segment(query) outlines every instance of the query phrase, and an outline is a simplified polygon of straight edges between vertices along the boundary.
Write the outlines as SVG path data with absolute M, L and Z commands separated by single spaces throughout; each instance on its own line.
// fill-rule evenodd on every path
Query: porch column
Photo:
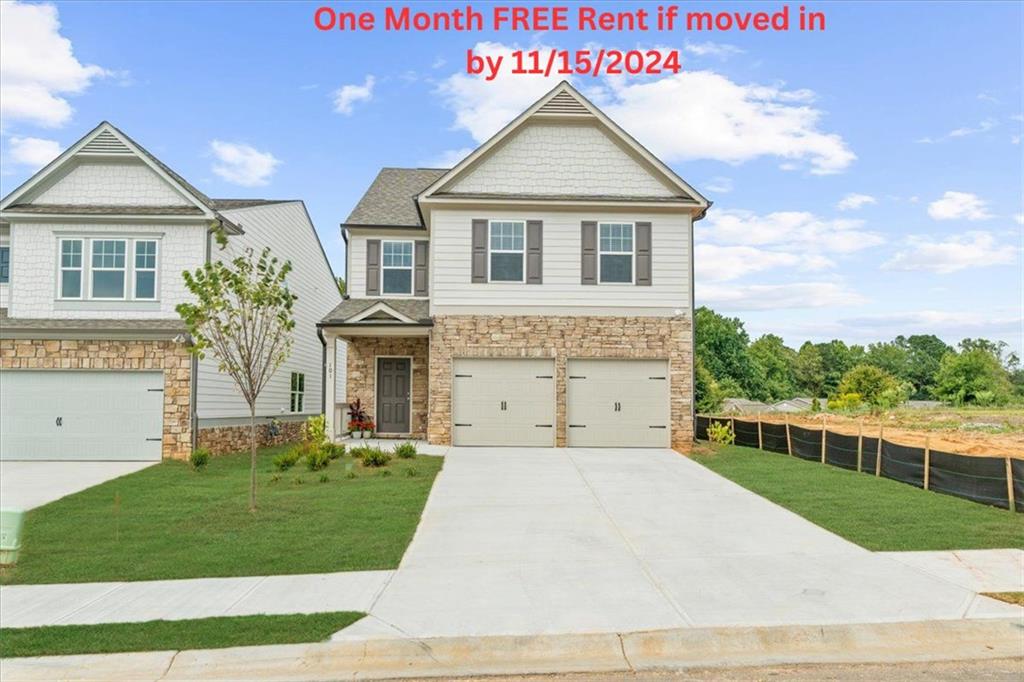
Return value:
M 326 434 L 332 443 L 335 439 L 335 432 L 336 372 L 337 340 L 336 336 L 325 330 L 326 350 L 326 365 L 324 394 L 325 398 L 324 405 Z

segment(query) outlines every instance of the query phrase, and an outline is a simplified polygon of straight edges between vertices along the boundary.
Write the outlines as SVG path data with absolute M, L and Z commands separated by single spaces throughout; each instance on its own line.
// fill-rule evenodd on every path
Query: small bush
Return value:
M 349 479 L 354 479 L 357 477 L 354 471 L 348 471 L 346 474 L 346 478 Z
M 296 464 L 304 455 L 304 451 L 300 447 L 295 447 L 279 454 L 272 460 L 274 466 L 280 471 L 286 471 Z
M 327 450 L 329 459 L 333 460 L 338 459 L 344 455 L 346 451 L 346 447 L 344 444 L 334 443 L 326 443 L 324 447 Z
M 281 478 L 280 474 L 276 474 L 276 473 L 271 476 L 270 481 L 271 483 L 275 483 L 280 482 Z
M 329 482 L 329 478 L 327 474 L 323 473 L 319 478 L 319 482 L 321 483 L 325 483 Z
M 847 411 L 853 411 L 859 409 L 863 403 L 860 393 L 844 393 L 834 398 L 828 400 L 827 405 L 830 410 Z
M 394 448 L 394 454 L 401 459 L 412 459 L 418 454 L 414 443 L 410 442 L 403 442 Z
M 303 439 L 310 447 L 318 449 L 324 445 L 327 441 L 325 415 L 316 415 L 308 418 L 303 425 L 302 430 Z
M 387 466 L 391 459 L 391 456 L 378 448 L 371 448 L 367 447 L 361 455 L 361 459 L 364 466 L 369 467 L 382 467 Z
M 735 443 L 735 433 L 728 422 L 716 421 L 712 421 L 709 426 L 707 431 L 708 435 L 708 440 L 713 443 L 729 445 Z
M 388 477 L 391 476 L 391 471 L 387 469 L 384 469 L 380 471 L 380 476 L 384 477 Z
M 306 453 L 305 458 L 309 471 L 319 471 L 327 467 L 331 463 L 330 453 L 328 449 L 324 447 L 315 447 L 309 449 Z
M 201 470 L 205 468 L 210 460 L 211 454 L 209 450 L 205 448 L 197 448 L 189 455 L 189 462 L 193 469 L 197 470 Z
M 416 468 L 411 467 L 405 470 L 405 472 L 407 477 L 414 477 L 418 476 L 418 472 Z

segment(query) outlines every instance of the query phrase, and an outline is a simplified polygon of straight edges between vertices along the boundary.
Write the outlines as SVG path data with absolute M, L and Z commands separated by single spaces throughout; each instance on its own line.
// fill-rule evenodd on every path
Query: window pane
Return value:
M 81 296 L 81 272 L 74 270 L 65 270 L 62 274 L 61 296 L 65 298 L 77 298 Z
M 116 268 L 123 268 L 125 265 L 125 241 L 121 240 L 98 240 L 93 242 L 92 263 L 93 267 Z
M 383 253 L 382 264 L 386 267 L 412 267 L 412 244 L 407 242 L 391 242 L 385 241 L 383 244 Z
M 523 258 L 522 254 L 497 253 L 491 253 L 491 268 L 490 277 L 492 281 L 506 281 L 521 282 L 523 279 Z
M 297 385 L 297 374 L 295 373 L 291 373 L 290 380 L 291 391 L 295 392 Z
M 66 240 L 62 241 L 61 262 L 62 267 L 72 267 L 77 268 L 82 266 L 82 242 L 79 240 Z
M 601 255 L 600 276 L 600 282 L 617 282 L 632 283 L 632 255 Z
M 95 298 L 124 298 L 124 271 L 93 271 L 92 278 L 92 296 Z
M 0 283 L 8 283 L 10 278 L 10 247 L 0 247 Z
M 135 296 L 139 299 L 155 299 L 155 272 L 151 271 L 136 271 L 136 285 Z
M 135 243 L 135 268 L 155 269 L 156 265 L 156 242 L 152 241 L 141 241 Z
M 411 288 L 412 276 L 411 270 L 405 269 L 383 269 L 382 293 L 399 294 L 412 294 Z

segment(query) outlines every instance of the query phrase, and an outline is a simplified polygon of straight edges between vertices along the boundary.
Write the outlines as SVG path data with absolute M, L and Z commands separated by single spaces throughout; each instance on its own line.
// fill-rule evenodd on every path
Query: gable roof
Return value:
M 359 324 L 360 314 L 369 313 L 375 308 L 391 315 L 394 319 L 386 323 L 395 324 L 406 324 L 425 325 L 432 324 L 429 312 L 429 301 L 418 299 L 349 298 L 344 300 L 333 310 L 324 317 L 318 326 L 336 326 L 350 324 Z M 370 322 L 381 322 L 378 320 L 366 320 L 363 324 Z M 389 308 L 394 314 L 388 313 Z M 412 321 L 405 321 L 401 318 Z
M 345 227 L 371 226 L 376 227 L 411 227 L 422 228 L 424 224 L 416 203 L 416 196 L 438 179 L 448 173 L 448 169 L 404 168 L 383 168 L 376 177 L 348 217 L 343 225 Z

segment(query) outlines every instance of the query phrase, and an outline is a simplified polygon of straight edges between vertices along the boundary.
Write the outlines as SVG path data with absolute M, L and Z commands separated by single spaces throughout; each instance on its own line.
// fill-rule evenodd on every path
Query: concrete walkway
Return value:
M 29 510 L 112 479 L 142 470 L 159 462 L 121 462 L 107 461 L 103 462 L 49 461 L 0 461 L 0 508 Z
M 985 550 L 895 552 L 882 553 L 884 556 L 975 592 L 1024 592 L 1024 549 L 991 549 Z

